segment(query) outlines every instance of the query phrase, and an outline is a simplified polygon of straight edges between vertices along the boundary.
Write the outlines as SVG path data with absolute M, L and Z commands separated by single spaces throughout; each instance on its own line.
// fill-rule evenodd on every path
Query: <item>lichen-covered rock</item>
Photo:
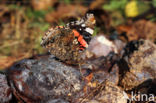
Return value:
M 100 36 L 96 36 L 92 39 L 88 48 L 88 51 L 92 52 L 96 57 L 105 56 L 106 56 L 111 52 L 119 53 L 118 52 L 117 47 L 116 46 L 113 42 L 106 38 L 106 36 L 102 35 L 98 35 Z
M 110 61 L 111 59 L 107 57 L 103 57 L 94 61 L 94 66 L 97 62 L 101 62 L 101 64 L 105 61 L 104 65 L 100 65 L 95 69 L 98 71 L 94 71 L 88 72 L 88 75 L 83 75 L 83 71 L 88 71 L 88 69 L 86 68 L 80 68 L 83 70 L 79 70 L 80 66 L 72 66 L 66 65 L 58 60 L 52 55 L 51 56 L 47 55 L 48 56 L 37 56 L 36 58 L 26 59 L 23 60 L 18 62 L 11 67 L 7 72 L 8 81 L 10 85 L 11 89 L 18 100 L 21 101 L 33 103 L 39 102 L 40 103 L 68 103 L 72 102 L 75 103 L 79 103 L 82 97 L 91 92 L 97 89 L 100 94 L 100 90 L 96 88 L 99 88 L 97 84 L 103 84 L 101 88 L 105 87 L 105 83 L 102 82 L 104 81 L 108 81 L 114 85 L 118 83 L 119 78 L 118 73 L 118 66 L 112 63 L 112 67 Z M 110 94 L 114 95 L 114 94 L 119 91 L 113 90 Z M 109 98 L 105 98 L 105 101 L 108 101 Z M 110 67 L 110 72 L 109 70 L 107 67 Z
M 103 80 L 107 80 L 117 85 L 119 80 L 119 68 L 117 64 L 117 63 L 119 59 L 118 55 L 113 52 L 111 52 L 106 56 L 102 56 L 98 57 L 94 56 L 90 58 L 88 58 L 88 61 L 87 59 L 86 64 L 82 65 L 82 68 L 88 68 L 92 71 L 94 75 L 93 80 L 100 82 L 105 81 Z
M 112 53 L 113 53 L 118 55 L 118 59 L 120 59 L 119 55 L 120 56 L 121 55 L 120 52 L 122 51 L 126 44 L 120 40 L 118 39 L 107 37 L 103 35 L 105 34 L 100 34 L 92 38 L 90 43 L 87 49 L 86 48 L 86 52 L 82 55 L 84 55 L 83 58 L 90 58 L 94 57 L 96 58 L 104 56 L 105 57 L 111 54 Z
M 94 73 L 94 80 L 100 82 L 100 84 L 103 80 L 107 80 L 112 83 L 116 85 L 118 84 L 119 80 L 119 69 L 117 65 L 114 65 L 111 69 L 111 71 L 110 72 L 106 71 L 98 71 Z
M 50 56 L 52 57 L 48 57 L 39 59 L 26 59 L 19 62 L 9 69 L 8 74 L 8 79 L 14 94 L 19 100 L 32 103 L 41 102 L 45 103 L 49 101 L 49 100 L 58 99 L 62 100 L 69 101 L 70 101 L 71 97 L 75 95 L 74 94 L 82 89 L 83 85 L 83 81 L 81 80 L 81 76 L 79 70 L 69 66 L 67 66 L 60 62 L 55 60 L 54 56 Z M 54 102 L 55 103 L 54 100 L 52 103 Z
M 146 81 L 151 80 L 149 79 L 154 80 L 156 77 L 156 45 L 153 43 L 147 40 L 141 40 L 138 42 L 143 42 L 143 44 L 138 46 L 137 50 L 136 50 L 130 54 L 127 60 L 128 64 L 127 62 L 127 72 L 121 71 L 124 73 L 126 73 L 122 75 L 122 79 L 120 76 L 121 82 L 120 80 L 120 85 L 124 87 L 126 90 L 130 90 L 136 87 Z M 134 46 L 130 46 L 131 48 Z M 126 71 L 126 67 L 125 65 L 125 69 Z
M 9 88 L 8 83 L 5 75 L 1 74 L 0 75 L 0 103 L 5 103 L 10 101 L 12 97 L 12 93 L 10 87 Z
M 105 83 L 101 84 L 101 87 L 100 84 L 98 88 L 95 88 L 98 90 L 99 88 L 98 94 L 95 89 L 94 92 L 91 93 L 86 96 L 85 99 L 82 100 L 81 103 L 127 103 L 127 99 L 126 98 L 127 94 L 120 88 L 111 83 L 107 81 Z M 93 97 L 92 98 L 92 99 L 89 98 Z
M 14 64 L 7 72 L 7 77 L 8 81 L 6 79 L 4 75 L 0 75 L 0 82 L 4 82 L 0 89 L 3 94 L 0 95 L 0 99 L 5 102 L 7 99 L 9 102 L 11 93 L 10 91 L 8 99 L 4 96 L 8 93 L 4 90 L 9 90 L 13 93 L 18 100 L 22 102 L 37 103 L 35 102 L 44 103 L 103 103 L 127 103 L 127 94 L 123 91 L 125 90 L 128 94 L 127 90 L 130 91 L 132 90 L 139 91 L 142 93 L 155 93 L 155 86 L 156 82 L 155 81 L 156 67 L 155 63 L 156 59 L 156 46 L 151 42 L 146 40 L 142 41 L 136 42 L 131 43 L 126 46 L 125 52 L 121 53 L 123 57 L 122 59 L 116 54 L 111 52 L 106 56 L 95 57 L 89 58 L 86 62 L 86 68 L 84 64 L 79 66 L 73 66 L 67 65 L 60 61 L 52 55 L 40 56 L 36 56 L 36 58 L 25 59 Z M 117 86 L 119 84 L 124 90 Z M 9 83 L 10 89 L 7 84 L 7 82 Z M 139 42 L 143 42 L 140 45 Z M 138 43 L 137 45 L 134 43 Z

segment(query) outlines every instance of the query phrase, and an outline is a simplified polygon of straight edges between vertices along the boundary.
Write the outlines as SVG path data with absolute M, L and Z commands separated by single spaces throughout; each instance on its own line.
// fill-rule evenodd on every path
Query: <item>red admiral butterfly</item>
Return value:
M 81 60 L 81 56 L 83 52 L 81 51 L 84 51 L 86 47 L 87 48 L 92 36 L 94 31 L 93 31 L 95 23 L 95 19 L 93 14 L 86 14 L 86 16 L 81 19 L 77 21 L 73 21 L 69 23 L 64 26 L 58 26 L 54 28 L 49 29 L 48 32 L 46 32 L 42 39 L 41 44 L 44 47 L 49 49 L 50 53 L 54 55 L 60 60 L 69 64 L 76 64 L 80 62 Z

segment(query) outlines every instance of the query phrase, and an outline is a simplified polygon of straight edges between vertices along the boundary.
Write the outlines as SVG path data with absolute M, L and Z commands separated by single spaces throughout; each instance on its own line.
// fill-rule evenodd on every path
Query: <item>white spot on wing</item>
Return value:
M 80 25 L 83 27 L 85 27 L 85 24 Z
M 93 32 L 93 29 L 89 28 L 86 28 L 85 31 L 91 34 L 93 34 L 94 30 Z

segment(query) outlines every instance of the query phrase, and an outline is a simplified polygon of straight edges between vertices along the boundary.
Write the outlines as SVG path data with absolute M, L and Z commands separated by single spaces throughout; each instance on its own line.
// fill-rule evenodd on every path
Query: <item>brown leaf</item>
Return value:
M 6 68 L 10 67 L 13 63 L 19 60 L 29 57 L 29 54 L 27 53 L 23 54 L 19 54 L 19 56 L 17 57 L 13 56 L 3 57 L 0 58 L 0 70 Z
M 87 8 L 83 6 L 78 4 L 76 5 L 70 5 L 60 4 L 56 11 L 50 12 L 52 13 L 47 14 L 45 19 L 47 20 L 45 21 L 52 22 L 56 22 L 62 19 L 64 19 L 68 17 L 79 17 L 83 15 L 84 15 L 87 10 Z
M 90 6 L 91 9 L 93 9 L 97 8 L 102 7 L 102 6 L 105 2 L 105 0 L 96 0 L 92 2 Z
M 156 34 L 155 27 L 156 29 L 156 24 L 152 22 L 144 20 L 139 20 L 135 22 L 130 24 L 131 25 L 126 26 L 122 26 L 124 25 L 118 27 L 118 29 L 117 27 L 118 31 L 126 32 L 127 38 L 128 36 L 128 41 L 137 40 L 142 39 L 140 38 L 150 40 L 153 42 L 155 42 L 156 40 Z
M 56 3 L 57 0 L 32 0 L 31 3 L 31 4 L 35 11 L 36 10 L 46 10 L 47 9 Z

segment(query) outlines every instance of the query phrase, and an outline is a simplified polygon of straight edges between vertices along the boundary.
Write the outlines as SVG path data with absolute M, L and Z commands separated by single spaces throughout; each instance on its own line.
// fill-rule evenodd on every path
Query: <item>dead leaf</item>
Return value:
M 32 0 L 31 3 L 31 4 L 35 11 L 36 10 L 47 10 L 47 9 L 55 4 L 57 0 Z
M 53 22 L 58 22 L 60 20 L 64 19 L 68 17 L 76 17 L 76 18 L 81 16 L 84 15 L 87 10 L 87 8 L 83 6 L 78 4 L 76 5 L 70 5 L 60 4 L 57 9 L 57 10 L 47 14 L 45 19 L 47 19 L 45 20 L 52 23 Z
M 2 57 L 0 59 L 0 70 L 2 70 L 9 67 L 15 62 L 25 58 L 28 58 L 30 56 L 29 53 L 25 53 L 18 55 L 18 57 L 14 56 Z
M 103 0 L 96 0 L 92 2 L 90 6 L 90 9 L 93 9 L 102 7 L 102 5 L 107 1 Z
M 143 39 L 151 40 L 152 42 L 156 42 L 156 32 L 155 27 L 156 29 L 156 23 L 150 22 L 152 21 L 143 20 L 139 20 L 135 22 L 132 22 L 131 24 L 127 26 L 124 25 L 117 27 L 117 29 L 119 33 L 122 32 L 126 32 L 127 38 L 128 36 L 128 41 Z

